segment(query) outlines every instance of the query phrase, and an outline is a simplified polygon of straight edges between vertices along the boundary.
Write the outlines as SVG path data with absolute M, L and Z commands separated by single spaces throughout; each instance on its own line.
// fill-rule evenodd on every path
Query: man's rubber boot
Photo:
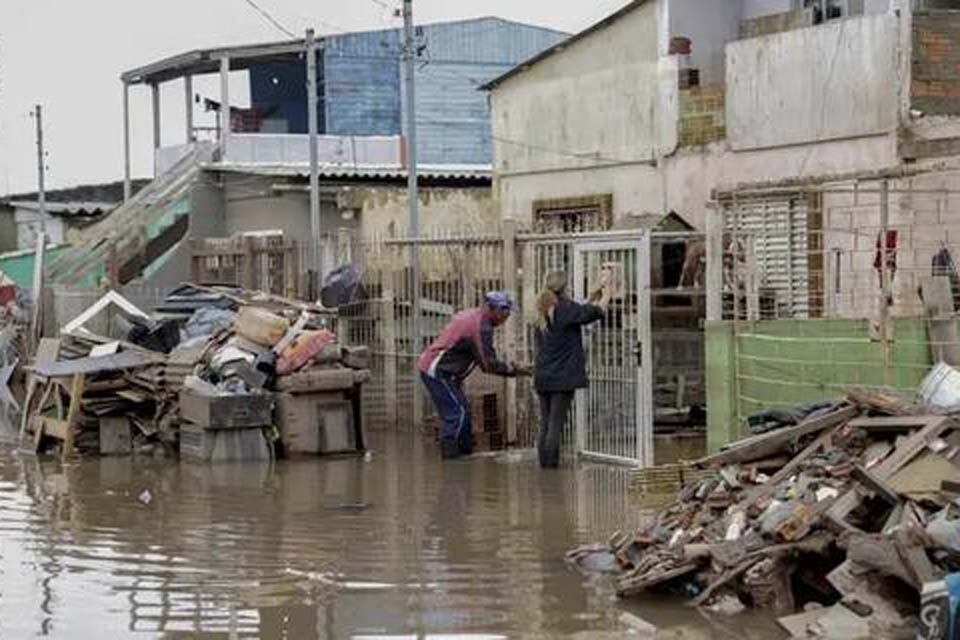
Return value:
M 554 469 L 559 468 L 559 450 L 539 450 L 539 459 L 541 468 L 546 468 Z
M 442 459 L 455 459 L 461 457 L 461 451 L 455 439 L 449 438 L 443 438 L 441 441 L 441 453 Z
M 472 455 L 472 433 L 466 432 L 461 434 L 458 440 L 458 445 L 460 456 L 468 456 Z

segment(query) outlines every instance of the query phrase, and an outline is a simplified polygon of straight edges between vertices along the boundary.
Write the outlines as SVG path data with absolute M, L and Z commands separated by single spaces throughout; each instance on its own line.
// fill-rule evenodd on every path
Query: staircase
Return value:
M 84 231 L 80 239 L 66 252 L 50 263 L 45 270 L 47 283 L 72 286 L 96 286 L 102 277 L 108 277 L 112 286 L 123 285 L 136 277 L 154 259 L 163 253 L 161 248 L 175 242 L 186 233 L 189 208 L 181 215 L 177 211 L 183 200 L 189 197 L 192 186 L 201 173 L 201 164 L 212 160 L 216 151 L 216 145 L 198 142 L 191 151 L 164 173 L 157 177 L 133 197 L 101 220 Z

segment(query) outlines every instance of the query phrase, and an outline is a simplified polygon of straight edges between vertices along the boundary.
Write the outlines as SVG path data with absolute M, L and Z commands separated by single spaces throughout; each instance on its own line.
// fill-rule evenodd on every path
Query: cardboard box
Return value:
M 196 393 L 185 388 L 179 395 L 180 414 L 183 419 L 200 426 L 210 429 L 232 429 L 269 426 L 273 424 L 274 395 L 269 393 L 222 396 L 207 396 Z

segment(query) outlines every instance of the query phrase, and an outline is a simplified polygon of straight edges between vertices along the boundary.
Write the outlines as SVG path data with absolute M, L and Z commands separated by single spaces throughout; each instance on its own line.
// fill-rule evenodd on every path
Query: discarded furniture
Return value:
M 369 379 L 370 371 L 342 368 L 319 368 L 284 376 L 278 379 L 277 425 L 285 455 L 322 454 L 365 451 L 361 414 L 362 385 Z

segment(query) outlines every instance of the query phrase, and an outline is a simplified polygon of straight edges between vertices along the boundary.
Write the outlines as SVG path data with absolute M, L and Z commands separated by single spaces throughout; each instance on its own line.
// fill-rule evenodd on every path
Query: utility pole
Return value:
M 35 106 L 36 134 L 38 173 L 38 205 L 40 217 L 40 232 L 45 236 L 46 209 L 45 192 L 45 156 L 43 140 L 42 113 L 42 108 L 39 104 Z
M 413 240 L 411 247 L 412 285 L 412 311 L 411 340 L 414 358 L 422 349 L 421 318 L 422 294 L 419 238 L 420 234 L 419 219 L 415 85 L 415 64 L 417 53 L 413 22 L 413 0 L 403 0 L 404 42 L 403 52 L 405 67 L 405 93 L 407 128 L 406 135 L 406 149 L 408 176 L 409 232 Z M 423 417 L 423 400 L 419 384 L 419 377 L 414 366 L 413 373 L 413 418 L 415 426 L 419 426 Z
M 309 289 L 311 296 L 315 299 L 319 296 L 320 266 L 321 221 L 320 216 L 318 153 L 317 148 L 318 122 L 317 77 L 317 50 L 313 29 L 306 29 L 307 78 L 308 110 L 309 153 L 310 171 L 310 215 L 311 237 Z

